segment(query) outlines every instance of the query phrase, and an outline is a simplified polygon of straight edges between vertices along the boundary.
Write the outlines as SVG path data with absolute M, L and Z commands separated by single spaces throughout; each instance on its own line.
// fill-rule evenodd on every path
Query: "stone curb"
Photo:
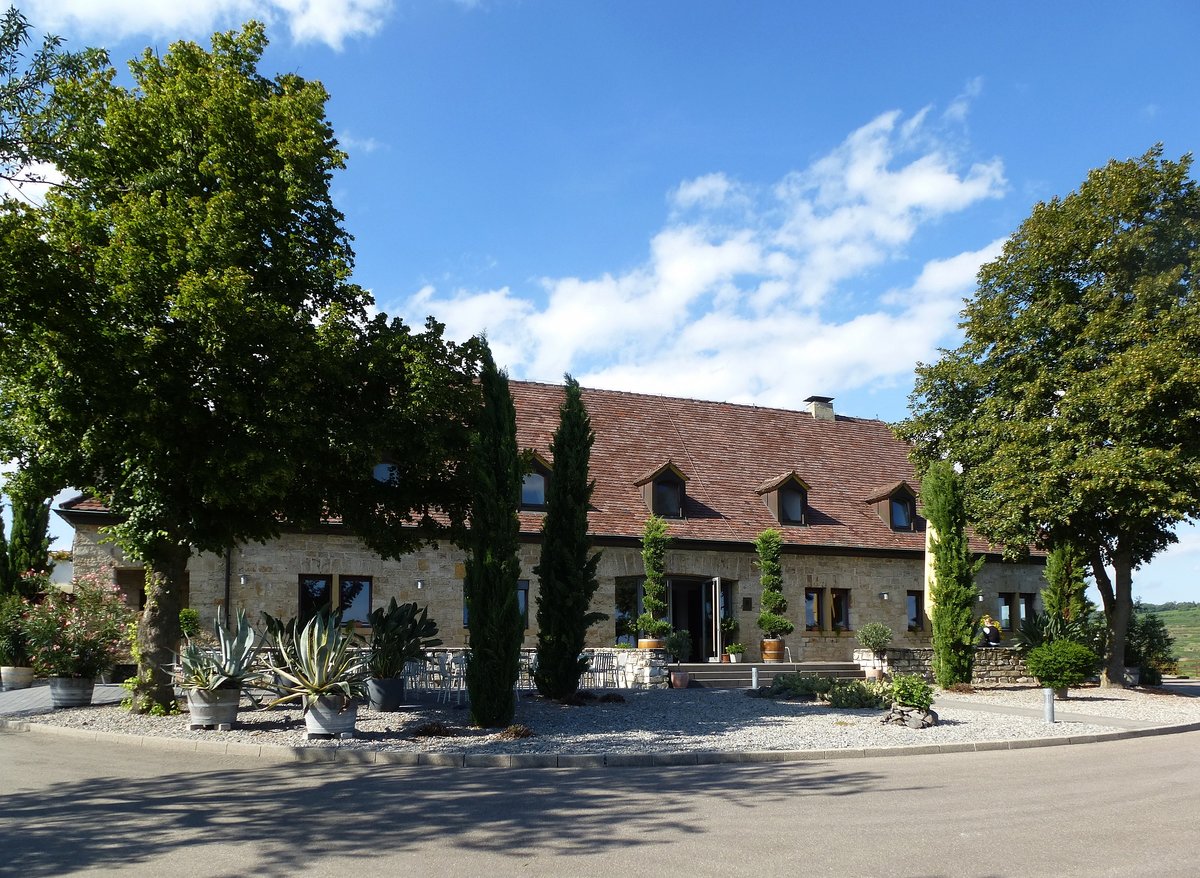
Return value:
M 1200 722 L 1076 736 L 870 748 L 761 751 L 686 751 L 650 753 L 624 752 L 593 754 L 544 753 L 516 754 L 393 751 L 373 749 L 340 749 L 137 736 L 111 732 L 93 731 L 0 718 L 0 730 L 37 733 L 86 740 L 117 742 L 169 751 L 190 751 L 261 759 L 268 762 L 367 765 L 376 764 L 415 767 L 534 769 L 541 768 L 578 769 L 780 763 L 905 756 L 915 756 L 1052 747 L 1134 739 L 1200 731 Z

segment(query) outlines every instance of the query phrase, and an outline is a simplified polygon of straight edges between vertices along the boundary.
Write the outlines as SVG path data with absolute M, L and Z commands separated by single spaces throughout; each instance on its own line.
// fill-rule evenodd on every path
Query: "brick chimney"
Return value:
M 804 400 L 807 405 L 807 409 L 814 419 L 819 420 L 834 421 L 836 418 L 832 403 L 834 398 L 823 396 L 811 396 Z

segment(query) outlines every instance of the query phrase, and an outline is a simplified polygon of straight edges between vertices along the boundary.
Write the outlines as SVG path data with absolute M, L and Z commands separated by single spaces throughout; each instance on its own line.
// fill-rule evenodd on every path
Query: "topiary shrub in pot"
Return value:
M 1030 650 L 1026 657 L 1026 665 L 1030 674 L 1035 677 L 1046 687 L 1054 689 L 1058 697 L 1065 698 L 1070 687 L 1077 687 L 1095 673 L 1100 660 L 1096 654 L 1081 644 L 1068 640 L 1057 640 Z
M 690 659 L 692 650 L 692 638 L 688 630 L 678 630 L 670 633 L 666 639 L 666 651 L 674 660 L 677 666 L 685 659 Z M 687 688 L 690 684 L 690 673 L 677 667 L 670 672 L 671 687 L 676 688 Z
M 788 605 L 782 591 L 782 569 L 780 558 L 782 543 L 782 535 L 778 530 L 768 529 L 759 534 L 755 541 L 762 588 L 760 603 L 762 608 L 757 621 L 758 626 L 763 633 L 761 648 L 764 662 L 777 662 L 783 659 L 782 635 L 791 633 L 795 628 L 794 624 L 783 615 Z
M 670 540 L 667 521 L 659 516 L 651 515 L 645 523 L 642 541 L 642 554 L 645 576 L 643 584 L 643 611 L 634 622 L 634 627 L 645 636 L 639 640 L 638 648 L 661 648 L 661 641 L 671 630 L 671 624 L 664 618 L 668 608 L 666 598 L 665 553 Z
M 886 649 L 893 639 L 893 632 L 886 624 L 879 622 L 869 622 L 860 627 L 857 633 L 857 638 L 860 646 L 871 651 L 875 662 L 873 670 L 878 672 L 871 676 L 879 678 L 882 667 L 882 662 Z

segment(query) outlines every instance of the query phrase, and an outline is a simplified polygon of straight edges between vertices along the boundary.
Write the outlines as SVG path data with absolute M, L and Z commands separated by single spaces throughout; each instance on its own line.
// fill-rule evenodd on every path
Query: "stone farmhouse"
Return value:
M 796 630 L 785 639 L 791 661 L 849 661 L 856 646 L 855 630 L 868 621 L 882 621 L 895 631 L 895 647 L 929 646 L 931 609 L 926 561 L 926 532 L 907 446 L 895 438 L 884 422 L 837 415 L 829 397 L 809 397 L 806 410 L 796 411 L 601 390 L 582 391 L 596 437 L 590 468 L 596 483 L 589 523 L 595 549 L 602 552 L 593 609 L 611 617 L 589 631 L 588 646 L 607 647 L 637 637 L 629 623 L 640 611 L 642 568 L 639 537 L 651 511 L 668 519 L 672 540 L 667 559 L 670 622 L 693 633 L 695 662 L 717 656 L 730 641 L 744 642 L 748 661 L 759 660 L 760 585 L 753 542 L 762 530 L 776 527 L 784 536 L 784 592 Z M 465 646 L 469 621 L 463 599 L 464 551 L 452 546 L 427 547 L 399 561 L 382 560 L 333 522 L 319 531 L 286 533 L 266 544 L 245 544 L 223 555 L 199 555 L 190 560 L 187 602 L 210 624 L 221 604 L 284 617 L 309 614 L 329 599 L 340 603 L 347 617 L 359 620 L 391 599 L 428 605 L 447 646 Z M 555 474 L 549 448 L 563 396 L 562 386 L 512 381 L 520 446 L 534 453 L 534 470 L 525 480 L 521 513 L 520 600 L 528 621 L 524 646 L 536 646 L 537 565 L 546 489 Z M 75 527 L 73 557 L 76 571 L 110 575 L 135 603 L 144 577 L 100 531 L 114 519 L 100 501 L 81 496 L 62 505 L 57 512 Z M 1042 583 L 1042 559 L 1010 564 L 978 542 L 987 559 L 980 576 L 982 607 L 1010 629 L 1034 610 Z M 736 632 L 723 631 L 719 619 L 736 619 Z

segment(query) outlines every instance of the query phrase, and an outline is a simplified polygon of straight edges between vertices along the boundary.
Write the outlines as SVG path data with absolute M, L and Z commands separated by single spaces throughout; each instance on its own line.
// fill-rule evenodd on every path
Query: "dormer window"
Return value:
M 395 483 L 399 477 L 399 469 L 396 464 L 384 461 L 381 461 L 374 466 L 372 473 L 374 480 L 381 483 L 388 484 Z
M 875 506 L 877 514 L 893 531 L 913 531 L 917 529 L 916 494 L 906 481 L 899 481 L 879 490 L 867 501 Z
M 794 525 L 806 525 L 806 515 L 809 487 L 794 470 L 783 474 L 763 484 L 755 491 L 761 496 L 771 513 L 781 524 Z
M 666 518 L 678 519 L 683 517 L 683 508 L 686 495 L 686 476 L 669 459 L 665 464 L 644 476 L 634 484 L 642 489 L 643 499 L 647 507 L 653 514 Z
M 547 493 L 550 477 L 550 466 L 540 455 L 534 454 L 531 471 L 524 476 L 521 493 L 521 508 L 525 510 L 541 511 L 545 509 Z

